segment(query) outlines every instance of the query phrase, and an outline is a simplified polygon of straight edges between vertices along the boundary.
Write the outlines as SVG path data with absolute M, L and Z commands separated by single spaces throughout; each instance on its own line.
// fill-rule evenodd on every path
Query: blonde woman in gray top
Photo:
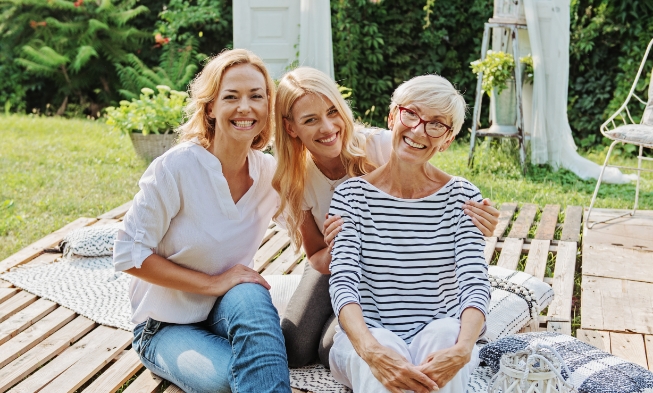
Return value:
M 303 366 L 319 358 L 324 365 L 328 366 L 328 353 L 333 341 L 336 323 L 328 293 L 329 268 L 332 243 L 342 224 L 339 216 L 326 218 L 334 189 L 347 179 L 363 175 L 386 163 L 390 157 L 392 134 L 389 130 L 367 129 L 354 123 L 352 111 L 340 94 L 336 83 L 321 71 L 307 67 L 300 67 L 284 75 L 278 84 L 275 111 L 275 141 L 277 166 L 272 185 L 279 193 L 281 204 L 275 216 L 283 216 L 294 246 L 303 246 L 310 264 L 305 270 L 300 284 L 286 310 L 282 324 L 290 366 Z M 485 236 L 491 235 L 498 221 L 499 212 L 486 199 L 481 202 L 471 200 L 460 206 Z

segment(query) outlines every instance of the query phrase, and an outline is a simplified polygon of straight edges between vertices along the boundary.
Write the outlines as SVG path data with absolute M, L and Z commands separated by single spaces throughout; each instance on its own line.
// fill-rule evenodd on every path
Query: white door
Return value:
M 290 64 L 298 58 L 300 23 L 300 0 L 233 0 L 233 30 L 234 48 L 243 48 L 251 50 L 263 59 L 272 77 L 278 79 Z

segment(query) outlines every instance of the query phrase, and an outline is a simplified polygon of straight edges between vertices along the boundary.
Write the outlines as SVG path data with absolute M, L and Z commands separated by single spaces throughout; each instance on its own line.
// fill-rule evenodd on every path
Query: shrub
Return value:
M 138 132 L 145 134 L 154 133 L 170 133 L 183 121 L 183 111 L 187 103 L 188 93 L 172 90 L 166 85 L 157 86 L 158 94 L 149 88 L 143 88 L 139 99 L 135 99 L 131 101 L 122 100 L 119 107 L 106 107 L 107 124 L 111 126 L 113 130 L 117 130 L 123 133 Z

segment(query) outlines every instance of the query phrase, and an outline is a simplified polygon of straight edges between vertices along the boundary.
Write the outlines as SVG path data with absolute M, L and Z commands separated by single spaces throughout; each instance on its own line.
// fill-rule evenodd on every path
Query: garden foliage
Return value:
M 46 111 L 46 106 L 60 109 L 65 102 L 98 108 L 116 104 L 119 98 L 137 96 L 141 88 L 165 84 L 184 91 L 189 75 L 202 68 L 199 54 L 214 55 L 232 44 L 232 0 L 0 0 L 0 105 L 11 111 L 33 110 Z M 402 82 L 416 75 L 438 73 L 450 80 L 464 95 L 468 103 L 473 103 L 476 79 L 468 64 L 479 58 L 483 25 L 492 14 L 494 0 L 445 1 L 439 0 L 331 0 L 333 43 L 336 78 L 339 84 L 351 89 L 350 100 L 356 116 L 362 121 L 384 127 L 391 93 Z M 568 117 L 577 143 L 584 148 L 602 143 L 598 127 L 624 100 L 648 41 L 653 35 L 653 2 L 649 0 L 571 0 L 571 37 Z M 649 81 L 647 76 L 638 88 L 642 93 Z

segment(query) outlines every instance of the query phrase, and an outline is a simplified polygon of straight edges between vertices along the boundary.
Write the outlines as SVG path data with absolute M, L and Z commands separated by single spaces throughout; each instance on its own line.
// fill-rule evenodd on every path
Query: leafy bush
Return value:
M 46 79 L 55 85 L 56 91 L 53 98 L 60 104 L 57 114 L 63 114 L 70 99 L 74 97 L 75 101 L 82 106 L 92 101 L 106 102 L 116 97 L 117 89 L 113 88 L 117 78 L 113 64 L 123 62 L 128 52 L 137 50 L 140 44 L 149 35 L 130 26 L 128 22 L 149 10 L 143 6 L 136 6 L 136 0 L 119 1 L 115 0 L 103 0 L 98 2 L 79 0 L 74 2 L 62 0 L 51 0 L 47 2 L 32 0 L 14 0 L 8 14 L 25 25 L 30 26 L 31 31 L 24 29 L 24 45 L 20 46 L 21 56 L 14 61 L 22 66 L 29 74 Z M 10 0 L 2 0 L 5 6 Z M 11 30 L 5 30 L 10 35 Z
M 499 52 L 488 50 L 485 59 L 480 59 L 470 63 L 472 70 L 475 74 L 483 73 L 482 82 L 482 90 L 490 95 L 493 89 L 496 89 L 496 93 L 500 94 L 507 86 L 508 81 L 512 79 L 515 66 L 514 58 L 511 54 L 499 51 Z
M 187 103 L 188 96 L 186 92 L 171 90 L 169 86 L 161 85 L 156 87 L 158 91 L 157 95 L 151 88 L 143 88 L 139 99 L 135 99 L 131 101 L 122 100 L 119 107 L 106 107 L 107 124 L 111 126 L 113 130 L 117 130 L 123 133 L 138 132 L 145 134 L 154 133 L 170 133 L 183 121 L 183 111 Z

